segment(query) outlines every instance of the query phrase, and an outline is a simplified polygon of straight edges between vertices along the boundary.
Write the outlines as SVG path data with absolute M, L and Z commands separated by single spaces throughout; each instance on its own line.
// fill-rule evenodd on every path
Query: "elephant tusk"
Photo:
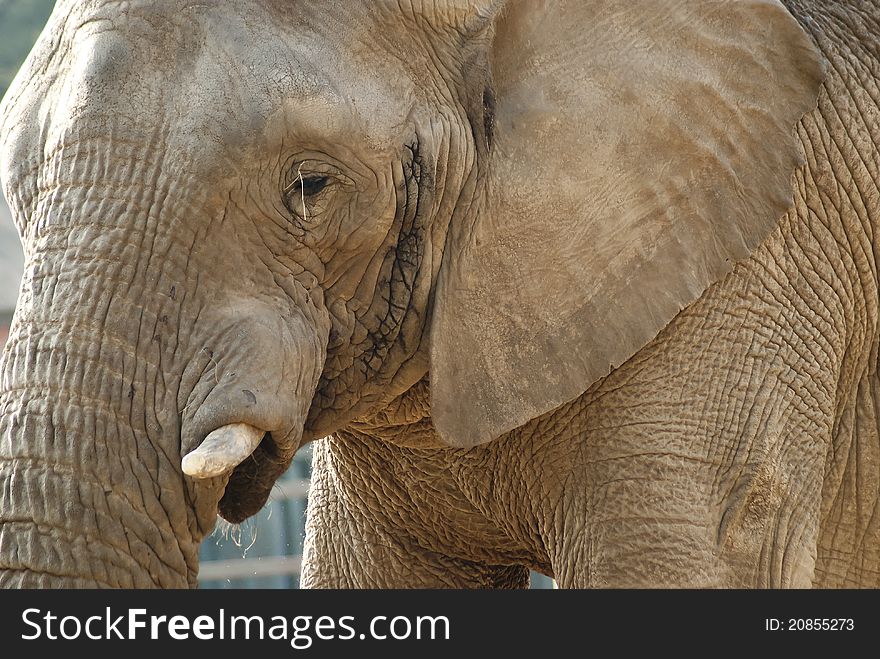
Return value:
M 197 479 L 204 479 L 216 477 L 232 470 L 253 453 L 265 435 L 264 431 L 243 422 L 220 427 L 209 434 L 198 448 L 186 455 L 181 462 L 184 474 Z

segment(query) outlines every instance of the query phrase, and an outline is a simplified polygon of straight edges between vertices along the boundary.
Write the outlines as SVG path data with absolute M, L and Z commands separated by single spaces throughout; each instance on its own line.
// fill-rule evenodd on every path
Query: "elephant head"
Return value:
M 237 522 L 256 512 L 299 446 L 382 408 L 428 376 L 437 443 L 463 449 L 489 440 L 575 397 L 645 344 L 675 315 L 761 242 L 790 204 L 790 178 L 800 159 L 793 126 L 815 104 L 821 71 L 814 47 L 784 8 L 773 0 L 630 3 L 623 0 L 568 1 L 306 2 L 271 0 L 180 2 L 62 1 L 2 105 L 0 169 L 26 252 L 26 273 L 3 365 L 0 400 L 0 585 L 186 586 L 195 583 L 198 544 L 220 515 Z

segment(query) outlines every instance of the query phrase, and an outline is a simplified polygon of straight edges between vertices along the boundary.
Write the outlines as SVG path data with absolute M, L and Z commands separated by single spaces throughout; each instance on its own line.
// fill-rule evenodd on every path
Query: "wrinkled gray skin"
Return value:
M 0 171 L 26 250 L 27 268 L 3 367 L 0 391 L 0 586 L 186 587 L 196 584 L 198 545 L 220 515 L 237 522 L 258 511 L 299 445 L 318 438 L 309 510 L 303 585 L 315 587 L 525 587 L 529 568 L 554 576 L 562 586 L 880 586 L 880 448 L 876 221 L 880 218 L 880 3 L 807 0 L 777 2 L 504 2 L 63 1 L 1 107 Z M 230 474 L 200 481 L 183 475 L 180 462 L 208 433 L 229 423 L 248 423 L 268 433 L 254 454 Z

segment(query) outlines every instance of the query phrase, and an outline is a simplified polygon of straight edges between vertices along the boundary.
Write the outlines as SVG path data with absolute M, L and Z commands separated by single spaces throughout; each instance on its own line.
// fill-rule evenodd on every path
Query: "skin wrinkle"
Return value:
M 70 524 L 71 520 L 67 519 L 62 519 L 61 521 L 65 522 L 65 526 L 62 528 L 67 528 L 69 533 L 73 535 L 78 533 L 82 537 L 82 529 Z M 107 538 L 106 536 L 95 537 L 92 544 L 96 547 L 100 546 L 104 542 L 106 542 Z M 130 560 L 133 555 L 127 551 L 121 551 L 118 556 L 125 557 Z M 21 522 L 29 519 L 33 522 L 33 518 L 27 515 L 23 515 Z M 114 516 L 109 519 L 113 519 L 115 524 L 121 523 L 117 520 L 121 519 L 114 515 Z M 138 506 L 136 505 L 132 507 L 132 510 L 136 510 Z M 8 522 L 13 523 L 15 520 L 11 518 Z M 6 528 L 5 523 L 4 521 L 4 528 Z M 88 553 L 85 554 L 87 557 Z
M 376 281 L 384 283 L 375 286 L 376 293 L 371 297 L 387 309 L 384 313 L 369 308 L 362 321 L 367 327 L 378 325 L 378 330 L 365 329 L 362 333 L 362 340 L 354 342 L 364 350 L 360 378 L 379 384 L 387 375 L 377 376 L 380 371 L 389 370 L 390 378 L 394 377 L 396 371 L 390 371 L 394 362 L 387 366 L 389 349 L 394 347 L 396 340 L 403 341 L 402 348 L 406 351 L 405 335 L 401 335 L 400 329 L 407 314 L 415 311 L 409 303 L 415 283 L 415 275 L 407 274 L 421 271 L 420 238 L 415 236 L 416 258 L 410 261 L 404 248 L 410 240 L 407 224 L 414 220 L 424 222 L 423 214 L 419 212 L 422 196 L 417 192 L 406 194 L 407 200 L 402 208 L 399 203 L 393 230 L 400 234 L 385 254 L 381 268 L 375 275 Z M 342 372 L 325 369 L 324 382 L 318 389 L 323 405 L 327 405 L 325 399 L 331 399 L 335 396 L 327 396 L 328 386 L 335 381 L 344 389 L 336 389 L 336 393 L 358 391 L 358 381 L 352 382 L 350 377 L 346 377 L 343 364 L 348 363 L 358 369 L 358 362 L 354 360 L 341 363 L 334 359 L 332 349 L 330 366 L 334 366 Z M 414 174 L 406 177 L 407 188 L 414 179 Z M 410 207 L 415 208 L 412 219 L 407 216 Z M 351 403 L 342 398 L 342 406 L 351 407 Z M 339 403 L 328 403 L 335 408 Z M 359 294 L 359 298 L 364 300 L 364 294 Z M 389 293 L 382 292 L 387 287 Z

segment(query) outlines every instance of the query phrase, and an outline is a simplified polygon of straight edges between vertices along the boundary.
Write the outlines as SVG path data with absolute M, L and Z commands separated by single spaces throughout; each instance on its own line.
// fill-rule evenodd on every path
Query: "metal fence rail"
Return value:
M 199 578 L 204 581 L 215 581 L 227 579 L 234 580 L 255 577 L 286 576 L 299 576 L 302 563 L 301 556 L 273 557 L 266 557 L 251 559 L 238 559 L 209 561 L 201 565 Z

